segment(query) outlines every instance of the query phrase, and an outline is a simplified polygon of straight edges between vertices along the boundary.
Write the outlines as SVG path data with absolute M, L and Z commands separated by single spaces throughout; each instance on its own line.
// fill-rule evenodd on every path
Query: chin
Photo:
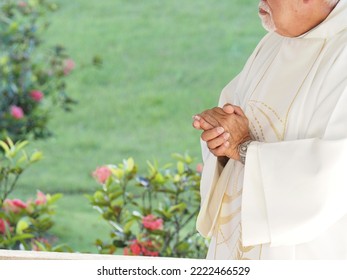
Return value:
M 269 32 L 275 32 L 276 30 L 276 28 L 271 16 L 268 13 L 267 15 L 259 14 L 259 16 L 261 19 L 262 25 L 266 31 L 267 30 Z

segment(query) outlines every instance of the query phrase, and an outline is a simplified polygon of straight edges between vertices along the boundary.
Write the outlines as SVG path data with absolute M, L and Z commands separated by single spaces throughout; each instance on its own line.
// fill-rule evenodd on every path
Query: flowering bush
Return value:
M 100 185 L 94 194 L 87 196 L 91 203 L 102 215 L 112 228 L 111 236 L 112 242 L 108 243 L 101 240 L 95 241 L 100 253 L 121 253 L 128 255 L 198 258 L 205 258 L 207 245 L 204 240 L 195 229 L 195 221 L 200 207 L 200 195 L 199 191 L 200 179 L 200 165 L 198 165 L 199 171 L 195 170 L 190 167 L 192 160 L 188 155 L 183 156 L 177 154 L 173 156 L 177 161 L 175 167 L 170 169 L 169 164 L 160 169 L 156 164 L 148 163 L 148 174 L 144 176 L 138 174 L 138 169 L 132 157 L 118 165 L 106 165 L 98 168 L 93 172 L 93 176 Z
M 57 46 L 45 53 L 42 52 L 40 35 L 48 25 L 45 19 L 46 13 L 57 9 L 57 5 L 44 0 L 30 0 L 26 1 L 8 0 L 1 0 L 0 5 L 0 139 L 4 139 L 7 135 L 15 140 L 26 139 L 30 136 L 41 138 L 50 135 L 47 124 L 51 107 L 57 104 L 68 110 L 75 101 L 67 96 L 65 78 L 75 67 L 75 63 L 67 54 L 63 46 Z
M 56 247 L 52 247 L 50 237 L 47 232 L 53 225 L 52 216 L 55 207 L 53 203 L 61 197 L 61 194 L 56 194 L 52 196 L 38 191 L 36 200 L 29 199 L 26 203 L 19 199 L 5 199 L 0 209 L 0 249 L 15 249 L 38 250 L 52 250 L 56 251 L 65 248 L 65 245 L 60 245 Z
M 55 207 L 54 203 L 61 197 L 61 194 L 49 195 L 38 191 L 35 199 L 30 199 L 25 202 L 18 198 L 10 199 L 8 198 L 15 188 L 19 178 L 28 167 L 42 158 L 42 153 L 37 151 L 32 153 L 30 156 L 22 149 L 29 143 L 26 141 L 18 142 L 14 144 L 11 139 L 7 138 L 6 141 L 0 141 L 0 147 L 3 149 L 0 153 L 0 249 L 7 249 L 48 250 L 53 251 L 70 250 L 67 246 L 63 245 L 52 247 L 51 242 L 47 237 L 49 237 L 48 232 L 53 225 L 52 217 Z

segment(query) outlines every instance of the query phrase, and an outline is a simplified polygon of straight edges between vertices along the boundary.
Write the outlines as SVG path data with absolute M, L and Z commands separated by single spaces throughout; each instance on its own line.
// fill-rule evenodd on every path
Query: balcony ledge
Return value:
M 0 260 L 122 260 L 145 259 L 153 259 L 153 257 L 130 256 L 116 255 L 89 254 L 75 253 L 64 253 L 52 252 L 32 251 L 10 250 L 4 250 L 0 249 Z

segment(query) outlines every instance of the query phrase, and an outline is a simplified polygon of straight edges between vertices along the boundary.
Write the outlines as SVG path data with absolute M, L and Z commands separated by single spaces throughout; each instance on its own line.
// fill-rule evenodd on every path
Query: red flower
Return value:
M 37 194 L 37 199 L 35 200 L 35 204 L 38 205 L 42 205 L 47 203 L 47 198 L 45 194 L 40 191 L 38 191 Z
M 18 106 L 13 105 L 13 106 L 10 107 L 10 112 L 13 118 L 18 119 L 22 119 L 24 117 L 24 113 L 22 108 Z
M 111 170 L 106 166 L 101 166 L 103 167 L 98 167 L 92 174 L 93 176 L 99 183 L 104 184 L 106 181 L 112 174 Z
M 150 214 L 144 217 L 143 216 L 142 222 L 143 226 L 148 229 L 151 230 L 155 230 L 162 229 L 163 227 L 163 220 L 154 216 Z
M 142 247 L 140 243 L 139 244 L 138 240 L 133 240 L 133 242 L 130 246 L 130 249 L 133 255 L 141 255 L 142 251 Z
M 135 255 L 140 256 L 138 255 L 145 256 L 152 256 L 154 257 L 159 256 L 159 252 L 154 250 L 156 249 L 156 248 L 151 240 L 141 242 L 136 239 L 131 241 L 132 242 L 129 247 L 124 248 L 123 251 L 124 255 Z
M 6 228 L 10 226 L 8 222 L 9 221 L 3 220 L 5 219 L 0 219 L 0 232 L 1 234 L 5 234 L 6 230 Z
M 10 199 L 6 199 L 3 204 L 3 209 L 8 212 L 18 213 L 19 212 L 23 209 L 25 209 L 27 208 L 27 204 L 23 202 L 23 201 L 19 199 L 15 199 L 11 200 Z
M 29 95 L 30 95 L 30 96 L 34 101 L 39 102 L 43 99 L 44 95 L 41 91 L 37 90 L 32 90 Z

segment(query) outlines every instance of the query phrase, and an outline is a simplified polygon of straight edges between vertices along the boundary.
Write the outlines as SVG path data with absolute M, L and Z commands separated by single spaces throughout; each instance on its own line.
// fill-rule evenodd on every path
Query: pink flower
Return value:
M 10 226 L 8 222 L 9 221 L 3 220 L 5 219 L 0 219 L 0 232 L 1 234 L 5 234 L 6 230 L 6 228 Z
M 19 199 L 15 199 L 11 200 L 10 199 L 6 199 L 3 204 L 3 209 L 8 212 L 18 213 L 19 212 L 23 209 L 25 209 L 27 208 L 27 204 L 23 202 L 23 201 Z
M 103 167 L 98 167 L 92 174 L 93 176 L 99 183 L 104 184 L 107 180 L 112 174 L 111 170 L 106 166 L 101 166 Z
M 163 227 L 163 220 L 154 216 L 150 214 L 144 217 L 143 216 L 142 222 L 143 226 L 148 229 L 151 230 L 155 230 L 162 229 Z
M 23 1 L 20 1 L 18 4 L 18 6 L 23 8 L 27 6 L 27 3 Z
M 37 90 L 33 90 L 30 92 L 30 96 L 34 101 L 39 102 L 41 101 L 44 96 L 44 95 L 41 91 Z
M 198 173 L 202 173 L 203 169 L 203 165 L 204 164 L 201 163 L 197 164 L 196 169 L 196 170 Z
M 35 204 L 38 205 L 43 205 L 47 203 L 47 199 L 45 194 L 40 191 L 38 191 L 37 194 L 37 199 L 35 200 Z
M 64 75 L 68 75 L 75 67 L 75 62 L 71 59 L 66 59 L 67 60 L 64 60 L 63 64 L 64 66 L 64 70 L 63 68 Z
M 13 118 L 14 117 L 16 119 L 20 119 L 24 117 L 24 113 L 22 108 L 18 106 L 13 105 L 13 106 L 10 107 L 10 112 Z

